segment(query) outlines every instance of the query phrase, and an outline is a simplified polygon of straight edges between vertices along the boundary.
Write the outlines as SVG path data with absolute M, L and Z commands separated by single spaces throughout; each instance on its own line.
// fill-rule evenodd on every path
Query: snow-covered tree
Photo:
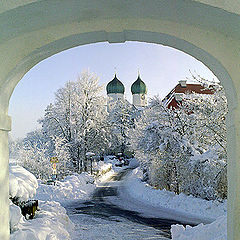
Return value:
M 35 143 L 36 144 L 25 143 L 23 148 L 20 149 L 18 156 L 18 163 L 36 176 L 37 178 L 42 179 L 48 179 L 51 175 L 52 171 L 51 167 L 50 160 L 47 154 L 48 148 L 49 147 L 45 144 L 40 145 Z
M 227 101 L 223 87 L 219 83 L 205 80 L 199 76 L 193 76 L 193 78 L 202 84 L 206 88 L 211 90 L 213 94 L 188 94 L 184 97 L 179 113 L 180 111 L 183 118 L 187 119 L 187 124 L 190 131 L 188 131 L 188 138 L 195 150 L 194 156 L 191 159 L 191 163 L 188 167 L 192 174 L 190 175 L 192 179 L 189 183 L 185 185 L 185 191 L 192 193 L 194 191 L 187 188 L 195 188 L 194 194 L 209 199 L 222 198 L 226 198 L 227 194 L 227 163 L 226 146 L 227 142 L 226 137 L 226 116 L 228 111 L 227 106 Z M 191 114 L 184 114 L 189 111 L 191 111 Z
M 209 149 L 209 146 L 214 146 L 218 152 L 222 155 L 222 158 L 226 158 L 226 125 L 225 121 L 228 110 L 227 107 L 227 101 L 223 87 L 218 83 L 214 82 L 210 82 L 198 76 L 194 78 L 201 83 L 207 88 L 212 90 L 213 94 L 186 94 L 182 102 L 179 113 L 183 116 L 187 112 L 191 111 L 191 114 L 188 114 L 190 118 L 186 118 L 188 122 L 187 125 L 193 130 L 189 132 L 189 137 L 194 143 L 198 144 L 195 147 L 203 148 L 203 151 Z
M 117 150 L 124 154 L 129 151 L 131 151 L 130 146 L 130 132 L 131 130 L 134 126 L 134 119 L 136 116 L 137 110 L 128 101 L 119 99 L 118 101 L 111 101 L 108 105 L 108 116 L 107 120 L 110 125 L 111 131 L 111 147 L 109 147 L 113 150 Z
M 53 147 L 51 146 L 51 142 L 47 141 L 46 137 L 43 133 L 41 129 L 39 129 L 28 133 L 26 137 L 22 139 L 10 140 L 9 149 L 10 147 L 10 157 L 14 159 L 17 164 L 23 166 L 31 172 L 38 178 L 44 179 L 48 179 L 51 174 L 50 158 L 49 156 L 53 150 Z
M 59 161 L 57 164 L 57 172 L 58 176 L 62 177 L 68 175 L 71 171 L 73 167 L 72 165 L 71 158 L 68 145 L 66 144 L 66 140 L 60 137 L 57 136 L 53 139 L 54 143 L 54 151 L 52 155 L 52 156 L 57 157 L 58 161 Z
M 40 120 L 44 132 L 51 138 L 60 137 L 68 148 L 68 152 L 72 162 L 76 169 L 80 171 L 87 171 L 87 163 L 86 152 L 92 152 L 99 153 L 105 149 L 108 144 L 108 139 L 106 135 L 106 101 L 102 94 L 102 86 L 99 85 L 97 76 L 88 72 L 84 72 L 78 77 L 77 81 L 68 82 L 65 86 L 57 91 L 55 97 L 55 102 L 49 105 L 46 109 L 44 118 Z
M 148 107 L 143 111 L 141 116 L 135 124 L 135 128 L 131 136 L 131 140 L 136 156 L 147 171 L 149 182 L 154 185 L 160 188 L 165 188 L 177 192 L 183 192 L 207 199 L 225 198 L 227 189 L 226 172 L 226 130 L 225 119 L 227 112 L 227 103 L 223 88 L 217 83 L 210 83 L 202 79 L 200 79 L 207 88 L 211 88 L 213 94 L 186 94 L 180 103 L 178 108 L 172 109 L 166 108 L 158 98 L 153 99 Z
M 136 126 L 132 135 L 132 142 L 136 156 L 149 173 L 149 180 L 152 185 L 171 190 L 179 193 L 180 175 L 179 170 L 180 166 L 191 153 L 191 149 L 182 131 L 181 126 L 177 120 L 174 112 L 164 106 L 159 98 L 152 99 L 149 106 L 142 114 L 141 118 L 136 122 Z
M 22 139 L 15 139 L 17 140 L 13 139 L 10 135 L 9 137 L 9 157 L 11 161 L 17 162 L 18 158 L 18 154 L 20 149 L 23 147 L 23 143 Z

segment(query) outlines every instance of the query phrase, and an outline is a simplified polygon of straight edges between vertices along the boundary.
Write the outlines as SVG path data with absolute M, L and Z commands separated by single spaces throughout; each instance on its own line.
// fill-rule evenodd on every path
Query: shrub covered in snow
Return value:
M 182 187 L 184 193 L 189 194 L 194 194 L 194 196 L 207 199 L 209 200 L 214 199 L 227 199 L 227 165 L 225 159 L 219 159 L 218 153 L 217 153 L 216 149 L 212 148 L 207 151 L 201 154 L 195 152 L 195 154 L 191 157 L 189 162 L 186 166 L 184 176 L 188 175 L 188 178 L 186 178 Z
M 50 162 L 50 158 L 49 156 L 52 148 L 51 144 L 47 141 L 46 137 L 41 129 L 38 129 L 27 134 L 25 138 L 21 140 L 21 144 L 19 148 L 15 151 L 13 157 L 15 158 L 19 165 L 23 166 L 25 168 L 33 174 L 38 178 L 43 179 L 47 179 L 51 173 L 52 171 Z
M 27 240 L 61 240 L 70 239 L 69 231 L 72 231 L 73 225 L 67 216 L 66 211 L 59 203 L 55 202 L 48 202 L 40 201 L 40 211 L 37 211 L 34 219 L 30 220 L 26 220 L 21 213 L 21 209 L 17 206 L 10 200 L 10 230 L 11 234 L 10 239 L 13 240 L 18 240 L 22 239 Z M 21 166 L 9 165 L 10 179 L 10 198 L 19 203 L 27 200 L 35 195 L 38 184 L 37 180 L 34 175 L 29 172 Z M 88 178 L 87 176 L 81 181 L 85 183 Z M 69 177 L 72 182 L 76 180 Z
M 36 189 L 38 188 L 38 183 L 36 177 L 28 171 L 22 167 L 20 166 L 14 165 L 10 165 L 9 168 L 9 190 L 10 198 L 14 199 L 14 198 L 20 201 L 25 201 L 29 199 L 29 198 L 33 198 L 36 193 Z
M 57 201 L 61 203 L 65 203 L 67 201 L 77 199 L 85 199 L 89 198 L 89 195 L 93 192 L 95 188 L 94 179 L 93 177 L 86 173 L 79 174 L 75 173 L 77 174 L 70 175 L 66 177 L 61 181 L 56 181 L 56 185 L 55 186 L 49 185 L 42 183 L 39 179 L 39 187 L 36 196 L 36 198 L 42 200 Z
M 135 150 L 135 155 L 148 175 L 148 181 L 152 186 L 173 191 L 178 194 L 182 192 L 209 200 L 214 199 L 225 199 L 227 195 L 227 185 L 226 170 L 227 166 L 226 157 L 226 126 L 225 122 L 227 111 L 227 102 L 222 85 L 215 84 L 210 86 L 214 94 L 186 94 L 178 109 L 168 109 L 160 99 L 156 97 L 150 103 L 148 107 L 144 109 L 141 115 L 135 123 L 135 127 L 131 136 L 132 145 Z

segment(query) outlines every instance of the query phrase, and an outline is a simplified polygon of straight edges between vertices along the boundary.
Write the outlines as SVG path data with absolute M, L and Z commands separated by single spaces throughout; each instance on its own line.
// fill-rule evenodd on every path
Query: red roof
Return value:
M 177 84 L 171 91 L 163 100 L 163 101 L 169 109 L 171 107 L 175 108 L 177 107 L 179 103 L 175 98 L 175 93 L 181 93 L 185 94 L 189 93 L 206 94 L 213 94 L 213 91 L 209 89 L 206 89 L 203 85 L 199 84 L 195 84 L 194 83 L 190 84 L 186 84 L 186 86 L 181 86 L 181 84 Z
M 200 84 L 186 84 L 186 87 L 183 87 L 179 84 L 178 83 L 174 89 L 175 91 L 173 92 L 178 93 L 191 93 L 195 92 L 193 93 L 204 94 L 213 94 L 212 90 L 206 89 L 205 88 L 205 87 Z

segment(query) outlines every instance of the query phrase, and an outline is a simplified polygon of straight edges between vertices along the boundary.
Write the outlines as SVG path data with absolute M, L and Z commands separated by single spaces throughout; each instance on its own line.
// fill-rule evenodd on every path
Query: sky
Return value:
M 68 81 L 75 80 L 82 71 L 87 70 L 96 74 L 100 78 L 99 82 L 105 87 L 108 82 L 112 80 L 116 71 L 118 79 L 125 85 L 125 96 L 131 103 L 131 85 L 137 78 L 139 70 L 142 81 L 146 83 L 148 91 L 148 98 L 158 95 L 163 99 L 175 85 L 182 79 L 191 79 L 191 72 L 198 74 L 207 79 L 211 80 L 216 78 L 208 68 L 196 59 L 178 50 L 157 44 L 134 42 L 128 42 L 124 43 L 102 43 L 90 44 L 73 48 L 54 55 L 42 61 L 29 70 L 15 88 L 10 101 L 9 114 L 12 118 L 12 130 L 10 134 L 14 139 L 23 137 L 29 132 L 40 127 L 37 120 L 44 116 L 44 110 L 49 103 L 54 102 L 54 93 Z

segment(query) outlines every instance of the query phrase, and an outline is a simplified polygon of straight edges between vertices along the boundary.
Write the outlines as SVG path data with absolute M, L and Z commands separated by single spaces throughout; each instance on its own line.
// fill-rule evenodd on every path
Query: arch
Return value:
M 238 103 L 240 99 L 240 85 L 239 80 L 240 58 L 239 52 L 240 40 L 240 7 L 234 7 L 234 0 L 227 0 L 225 5 L 221 2 L 217 3 L 213 0 L 149 0 L 147 5 L 144 0 L 130 0 L 126 1 L 112 0 L 111 2 L 103 0 L 54 0 L 50 1 L 28 0 L 13 1 L 9 0 L 0 7 L 0 128 L 0 162 L 2 171 L 0 173 L 0 188 L 1 192 L 0 201 L 0 220 L 2 224 L 0 228 L 0 238 L 4 240 L 9 239 L 8 219 L 8 163 L 7 132 L 11 129 L 10 119 L 7 115 L 9 100 L 14 88 L 26 72 L 39 62 L 48 57 L 63 50 L 84 44 L 108 41 L 109 43 L 131 41 L 138 41 L 161 44 L 178 49 L 194 57 L 209 67 L 222 83 L 225 89 L 228 100 L 229 111 L 228 124 L 228 178 L 229 182 L 228 217 L 228 240 L 236 240 L 240 239 L 240 194 L 239 190 L 240 186 L 240 107 Z
M 203 63 L 216 75 L 223 85 L 227 96 L 229 109 L 232 111 L 237 105 L 237 94 L 230 76 L 225 68 L 218 59 L 217 59 L 204 50 L 182 39 L 166 34 L 153 32 L 134 30 L 129 30 L 127 31 L 110 33 L 105 31 L 101 31 L 78 34 L 71 35 L 65 38 L 63 38 L 45 45 L 40 48 L 33 51 L 33 52 L 23 59 L 21 63 L 11 71 L 7 77 L 7 83 L 14 79 L 13 89 L 21 79 L 24 74 L 41 61 L 51 56 L 64 50 L 82 45 L 100 42 L 118 43 L 128 41 L 135 41 L 151 43 L 160 44 L 174 48 L 189 54 Z M 234 125 L 233 116 L 229 115 L 228 124 L 230 126 Z M 231 136 L 235 136 L 235 132 L 231 132 Z
M 190 55 L 205 64 L 218 78 L 223 86 L 224 86 L 228 101 L 229 109 L 235 109 L 237 102 L 237 96 L 235 88 L 231 78 L 228 72 L 218 59 L 217 59 L 204 50 L 182 39 L 167 34 L 136 30 L 128 30 L 121 32 L 111 32 L 101 31 L 76 34 L 54 41 L 35 50 L 22 60 L 22 62 L 9 72 L 6 78 L 6 82 L 10 82 L 14 78 L 14 84 L 12 87 L 12 91 L 13 91 L 18 82 L 31 68 L 43 60 L 53 55 L 65 50 L 82 45 L 100 42 L 121 43 L 128 41 L 135 41 L 159 44 L 177 49 Z M 17 78 L 14 76 L 20 76 Z

